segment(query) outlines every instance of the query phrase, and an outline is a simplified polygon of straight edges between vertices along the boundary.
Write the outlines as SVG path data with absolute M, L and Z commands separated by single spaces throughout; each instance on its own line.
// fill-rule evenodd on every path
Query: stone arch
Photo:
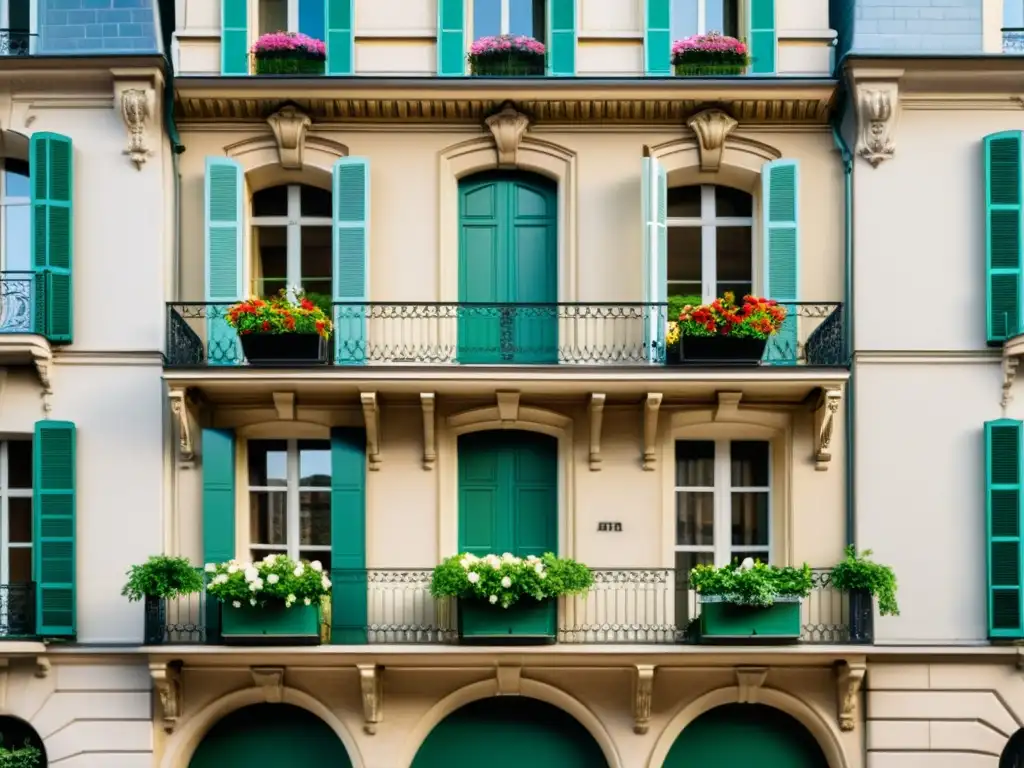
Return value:
M 225 154 L 241 165 L 247 184 L 249 194 L 274 186 L 290 184 L 305 184 L 330 190 L 333 166 L 335 161 L 350 154 L 347 145 L 322 137 L 306 136 L 302 170 L 287 170 L 281 166 L 277 142 L 271 133 L 256 137 L 242 140 L 225 147 Z
M 542 433 L 558 440 L 558 502 L 559 554 L 571 557 L 574 550 L 574 480 L 572 455 L 573 445 L 573 420 L 569 417 L 551 410 L 529 406 L 519 406 L 517 398 L 514 404 L 507 403 L 464 411 L 448 416 L 438 437 L 440 458 L 437 463 L 442 472 L 438 485 L 439 535 L 438 559 L 455 554 L 458 540 L 458 436 L 473 432 L 499 430 L 517 430 Z
M 669 187 L 702 184 L 715 184 L 729 186 L 757 195 L 762 167 L 765 163 L 782 158 L 782 152 L 773 146 L 758 141 L 729 134 L 725 139 L 720 167 L 717 172 L 702 172 L 699 140 L 692 136 L 663 143 L 650 148 L 650 153 L 667 171 Z
M 267 703 L 267 696 L 262 688 L 252 687 L 227 694 L 209 704 L 184 722 L 167 741 L 160 768 L 188 768 L 191 759 L 203 738 L 218 721 L 231 712 L 250 705 Z M 365 764 L 356 742 L 351 733 L 341 720 L 327 707 L 317 699 L 295 688 L 283 687 L 281 703 L 290 704 L 310 712 L 328 725 L 338 737 L 349 755 L 353 768 L 365 768 Z
M 782 691 L 770 688 L 761 688 L 756 690 L 756 701 L 749 702 L 769 706 L 789 715 L 805 727 L 818 743 L 828 762 L 830 768 L 852 768 L 846 756 L 836 724 L 822 713 L 797 697 Z M 647 764 L 647 768 L 661 768 L 673 745 L 685 728 L 706 712 L 726 704 L 742 703 L 740 689 L 737 685 L 717 689 L 707 693 L 681 708 L 670 720 L 659 736 Z
M 604 724 L 593 711 L 577 699 L 559 688 L 538 681 L 522 678 L 519 682 L 518 695 L 545 702 L 566 712 L 584 727 L 599 746 L 610 768 L 624 768 L 611 736 Z M 419 720 L 408 735 L 407 742 L 411 747 L 400 765 L 411 765 L 418 751 L 431 731 L 448 716 L 460 708 L 475 701 L 501 694 L 497 679 L 490 679 L 468 685 L 453 692 L 430 708 Z
M 558 215 L 558 301 L 563 302 L 577 301 L 577 157 L 575 152 L 558 144 L 528 134 L 522 137 L 517 151 L 515 168 L 536 173 L 557 183 Z M 498 167 L 494 138 L 481 136 L 446 147 L 439 152 L 439 273 L 438 301 L 453 302 L 458 301 L 458 183 L 463 177 Z

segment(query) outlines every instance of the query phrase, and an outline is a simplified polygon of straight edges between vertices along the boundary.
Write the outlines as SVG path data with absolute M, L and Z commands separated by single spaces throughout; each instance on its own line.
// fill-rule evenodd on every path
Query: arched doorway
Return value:
M 557 215 L 557 187 L 552 181 L 534 174 L 515 172 L 489 172 L 465 178 L 459 184 L 459 267 L 458 362 L 469 364 L 537 364 L 558 362 Z
M 487 768 L 607 768 L 608 764 L 599 746 L 587 730 L 569 714 L 546 702 L 519 696 L 504 696 L 476 701 L 452 713 L 434 728 L 424 741 L 412 763 L 412 768 L 450 768 L 464 763 L 469 755 L 484 755 Z
M 998 768 L 1024 768 L 1024 728 L 1015 732 L 1008 741 L 1000 757 Z
M 751 765 L 760 768 L 829 768 L 828 761 L 813 735 L 798 721 L 786 713 L 768 706 L 751 704 L 729 704 L 710 710 L 699 717 L 683 730 L 673 745 L 663 764 L 663 768 L 732 768 Z
M 351 768 L 352 764 L 344 746 L 332 729 L 316 716 L 299 707 L 286 704 L 259 704 L 242 708 L 227 715 L 212 727 L 200 743 L 189 764 L 189 768 L 251 768 L 255 766 L 274 766 L 278 768 L 302 768 L 309 765 L 328 766 L 332 768 Z
M 36 768 L 44 768 L 48 765 L 46 753 L 42 740 L 33 727 L 23 720 L 8 716 L 0 716 L 0 745 L 4 749 L 24 756 L 23 764 L 28 764 L 28 757 L 34 753 L 38 758 L 37 762 L 33 764 Z

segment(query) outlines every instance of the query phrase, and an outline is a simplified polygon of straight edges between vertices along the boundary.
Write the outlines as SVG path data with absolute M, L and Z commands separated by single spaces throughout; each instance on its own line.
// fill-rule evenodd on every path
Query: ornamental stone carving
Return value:
M 121 94 L 121 105 L 122 117 L 129 131 L 129 139 L 128 146 L 123 152 L 139 170 L 153 152 L 145 144 L 145 133 L 146 121 L 152 116 L 153 110 L 152 106 L 153 92 L 147 89 L 133 88 L 127 88 Z
M 856 107 L 858 122 L 858 130 L 856 153 L 876 168 L 885 160 L 892 159 L 895 151 L 895 126 L 898 109 L 898 87 L 896 83 L 871 82 L 870 84 L 858 84 L 856 91 Z
M 312 121 L 310 117 L 300 110 L 293 106 L 287 105 L 268 117 L 267 121 L 277 142 L 280 164 L 285 170 L 301 170 L 303 166 L 303 157 L 306 135 Z
M 720 168 L 726 139 L 730 132 L 737 127 L 738 122 L 720 109 L 707 109 L 687 119 L 687 125 L 694 133 L 698 141 L 700 153 L 700 164 L 702 172 L 717 172 Z
M 516 168 L 519 147 L 530 123 L 529 117 L 516 109 L 513 103 L 505 101 L 500 111 L 485 119 L 485 125 L 490 131 L 494 139 L 497 157 L 497 168 Z

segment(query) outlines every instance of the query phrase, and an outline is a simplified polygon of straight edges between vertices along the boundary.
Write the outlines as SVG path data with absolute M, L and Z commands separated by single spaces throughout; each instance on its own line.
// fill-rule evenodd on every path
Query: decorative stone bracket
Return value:
M 273 392 L 272 397 L 277 415 L 277 418 L 281 421 L 294 421 L 296 418 L 296 397 L 294 392 Z
M 133 82 L 119 82 L 116 87 L 115 96 L 120 107 L 121 115 L 129 134 L 127 146 L 122 152 L 140 171 L 142 166 L 153 153 L 147 145 L 146 132 L 148 123 L 157 117 L 156 102 L 156 92 L 152 82 L 135 81 Z
M 150 675 L 159 698 L 164 730 L 169 734 L 173 732 L 181 713 L 181 702 L 182 698 L 180 670 L 182 665 L 179 661 L 164 663 L 151 663 L 149 667 Z
M 520 393 L 517 391 L 498 391 L 496 394 L 496 400 L 499 418 L 503 427 L 508 427 L 513 425 L 519 419 L 520 399 Z
M 283 702 L 285 670 L 283 667 L 251 667 L 250 671 L 254 686 L 261 689 L 266 703 L 278 704 Z
M 381 463 L 380 448 L 380 422 L 377 396 L 375 392 L 365 392 L 360 394 L 361 403 L 364 417 L 366 432 L 368 469 L 372 471 L 379 471 Z
M 831 452 L 831 444 L 833 436 L 835 420 L 842 398 L 842 392 L 837 389 L 827 389 L 822 391 L 814 411 L 815 427 L 815 468 L 819 471 L 827 470 L 832 457 Z
M 306 136 L 312 122 L 311 118 L 293 105 L 286 105 L 268 117 L 267 121 L 272 131 L 277 144 L 281 168 L 288 170 L 301 170 L 303 166 L 303 159 Z
M 173 389 L 168 392 L 172 414 L 178 423 L 179 453 L 179 460 L 186 465 L 191 465 L 195 459 L 195 452 L 191 422 L 194 415 L 194 408 L 197 402 L 186 389 Z
M 591 471 L 600 471 L 602 459 L 600 455 L 601 451 L 601 436 L 606 395 L 602 393 L 592 393 L 589 402 L 590 425 L 589 448 L 589 464 Z
M 652 708 L 654 682 L 657 665 L 641 664 L 635 666 L 634 671 L 633 701 L 634 733 L 641 735 L 648 734 Z
M 836 662 L 835 669 L 835 674 L 837 689 L 837 700 L 838 722 L 841 731 L 851 731 L 855 729 L 859 696 L 866 672 L 866 663 L 862 661 L 848 661 L 844 660 Z
M 744 704 L 755 704 L 759 702 L 761 690 L 767 677 L 768 671 L 767 667 L 737 667 L 735 671 L 737 680 L 737 703 Z
M 643 426 L 643 446 L 642 463 L 644 471 L 655 471 L 657 459 L 656 444 L 657 427 L 660 409 L 664 396 L 660 393 L 648 393 L 644 403 Z
M 423 420 L 423 437 L 424 441 L 423 454 L 423 468 L 428 471 L 433 469 L 437 458 L 435 426 L 436 397 L 435 393 L 421 393 L 420 397 Z
M 356 665 L 359 673 L 364 720 L 364 731 L 370 735 L 376 734 L 378 724 L 383 720 L 383 667 L 371 664 L 366 665 Z
M 885 160 L 893 159 L 895 149 L 895 136 L 899 107 L 898 79 L 903 74 L 902 70 L 873 71 L 869 76 L 855 76 L 854 100 L 856 105 L 857 129 L 856 154 L 876 168 Z
M 511 101 L 505 101 L 498 112 L 488 117 L 484 121 L 485 126 L 491 133 L 494 139 L 496 151 L 498 168 L 516 168 L 518 159 L 518 151 L 523 137 L 530 126 L 530 118 L 519 111 Z
M 1024 333 L 1007 340 L 1003 346 L 1003 359 L 1002 363 L 1003 375 L 1001 405 L 1005 415 L 1005 411 L 1012 399 L 1012 390 L 1016 377 L 1018 367 L 1024 355 Z
M 497 689 L 497 695 L 502 696 L 517 696 L 521 694 L 522 667 L 515 664 L 499 664 L 495 670 L 495 677 Z
M 687 120 L 687 125 L 694 133 L 697 139 L 700 153 L 700 168 L 702 172 L 716 173 L 720 170 L 726 139 L 729 133 L 738 126 L 738 122 L 720 109 L 708 109 L 698 113 Z

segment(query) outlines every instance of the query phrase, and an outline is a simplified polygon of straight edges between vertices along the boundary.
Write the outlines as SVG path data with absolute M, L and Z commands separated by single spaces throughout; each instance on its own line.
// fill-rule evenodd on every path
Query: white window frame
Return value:
M 749 441 L 766 443 L 768 447 L 768 486 L 733 486 L 731 474 L 731 443 L 736 442 L 746 442 L 744 438 L 707 439 L 692 437 L 677 437 L 673 442 L 673 449 L 678 442 L 713 442 L 715 446 L 714 473 L 714 486 L 682 486 L 674 485 L 673 502 L 677 500 L 680 492 L 713 494 L 713 543 L 709 545 L 681 545 L 673 538 L 673 553 L 712 553 L 716 567 L 731 564 L 733 555 L 767 552 L 770 561 L 774 550 L 774 526 L 772 522 L 774 513 L 773 474 L 773 446 L 771 441 L 760 438 L 750 438 Z M 743 492 L 765 492 L 768 497 L 767 519 L 768 523 L 768 539 L 766 545 L 731 545 L 732 525 L 732 492 Z M 677 509 L 674 503 L 672 509 Z
M 258 39 L 261 33 L 259 32 L 260 24 L 260 13 L 262 0 L 258 0 L 249 4 L 249 9 L 248 13 L 250 45 Z M 287 29 L 282 31 L 296 33 L 299 31 L 299 0 L 287 0 Z
M 754 241 L 754 216 L 746 217 L 717 217 L 715 193 L 716 185 L 700 185 L 701 195 L 701 217 L 671 217 L 666 219 L 666 224 L 669 228 L 676 227 L 700 228 L 702 253 L 701 266 L 701 285 L 702 303 L 708 303 L 717 298 L 717 229 L 721 227 L 745 227 L 751 229 L 751 292 L 755 292 L 757 276 Z M 669 295 L 675 295 L 672 291 L 669 286 Z M 752 198 L 751 203 L 754 212 L 754 202 Z
M 284 490 L 286 496 L 285 545 L 272 545 L 251 541 L 252 517 L 256 512 L 250 501 L 248 505 L 248 515 L 245 522 L 248 542 L 248 559 L 255 559 L 255 550 L 284 554 L 297 561 L 300 557 L 300 550 L 308 553 L 321 552 L 331 553 L 331 545 L 304 545 L 300 544 L 301 534 L 300 493 L 305 492 L 330 493 L 332 489 L 328 486 L 300 486 L 300 457 L 298 448 L 299 438 L 282 439 L 287 444 L 286 461 L 286 484 L 284 489 L 280 486 L 260 486 L 248 484 L 248 471 L 246 467 L 247 498 L 251 500 L 251 492 L 263 492 L 280 493 Z M 266 442 L 280 442 L 282 438 L 261 438 L 248 440 L 247 453 L 251 448 L 253 443 Z M 301 438 L 305 441 L 310 438 Z
M 38 0 L 21 0 L 21 2 L 27 2 L 29 7 L 29 55 L 35 55 L 37 51 L 38 14 L 37 11 Z M 17 0 L 0 0 L 0 28 L 6 31 L 9 36 L 10 31 L 10 5 L 12 1 L 16 2 Z M 9 47 L 10 43 L 8 38 L 8 53 L 5 55 L 11 55 Z
M 707 34 L 708 30 L 707 25 L 707 0 L 697 0 L 697 30 L 696 34 Z M 735 30 L 737 35 L 741 35 L 743 27 L 743 16 L 744 4 L 743 0 L 736 0 L 738 8 L 738 23 L 739 29 Z M 670 31 L 672 28 L 671 19 L 675 16 L 677 0 L 670 0 Z M 670 37 L 672 37 L 674 42 L 675 36 L 674 32 L 671 32 Z M 725 30 L 714 30 L 724 34 Z M 725 3 L 730 0 L 724 0 Z
M 287 212 L 285 216 L 250 216 L 250 223 L 253 228 L 262 227 L 286 227 L 286 273 L 285 277 L 286 287 L 301 286 L 302 227 L 332 227 L 334 223 L 331 217 L 301 216 L 301 190 L 304 185 L 287 185 Z M 259 264 L 260 254 L 257 246 L 252 255 L 254 267 Z M 253 294 L 259 295 L 255 278 L 252 287 Z M 262 281 L 264 276 L 260 272 Z
M 10 584 L 10 559 L 9 552 L 13 549 L 32 549 L 34 545 L 31 533 L 29 542 L 10 542 L 10 499 L 15 498 L 33 498 L 33 488 L 10 488 L 9 457 L 9 451 L 10 441 L 5 439 L 0 442 L 0 584 L 6 585 Z

